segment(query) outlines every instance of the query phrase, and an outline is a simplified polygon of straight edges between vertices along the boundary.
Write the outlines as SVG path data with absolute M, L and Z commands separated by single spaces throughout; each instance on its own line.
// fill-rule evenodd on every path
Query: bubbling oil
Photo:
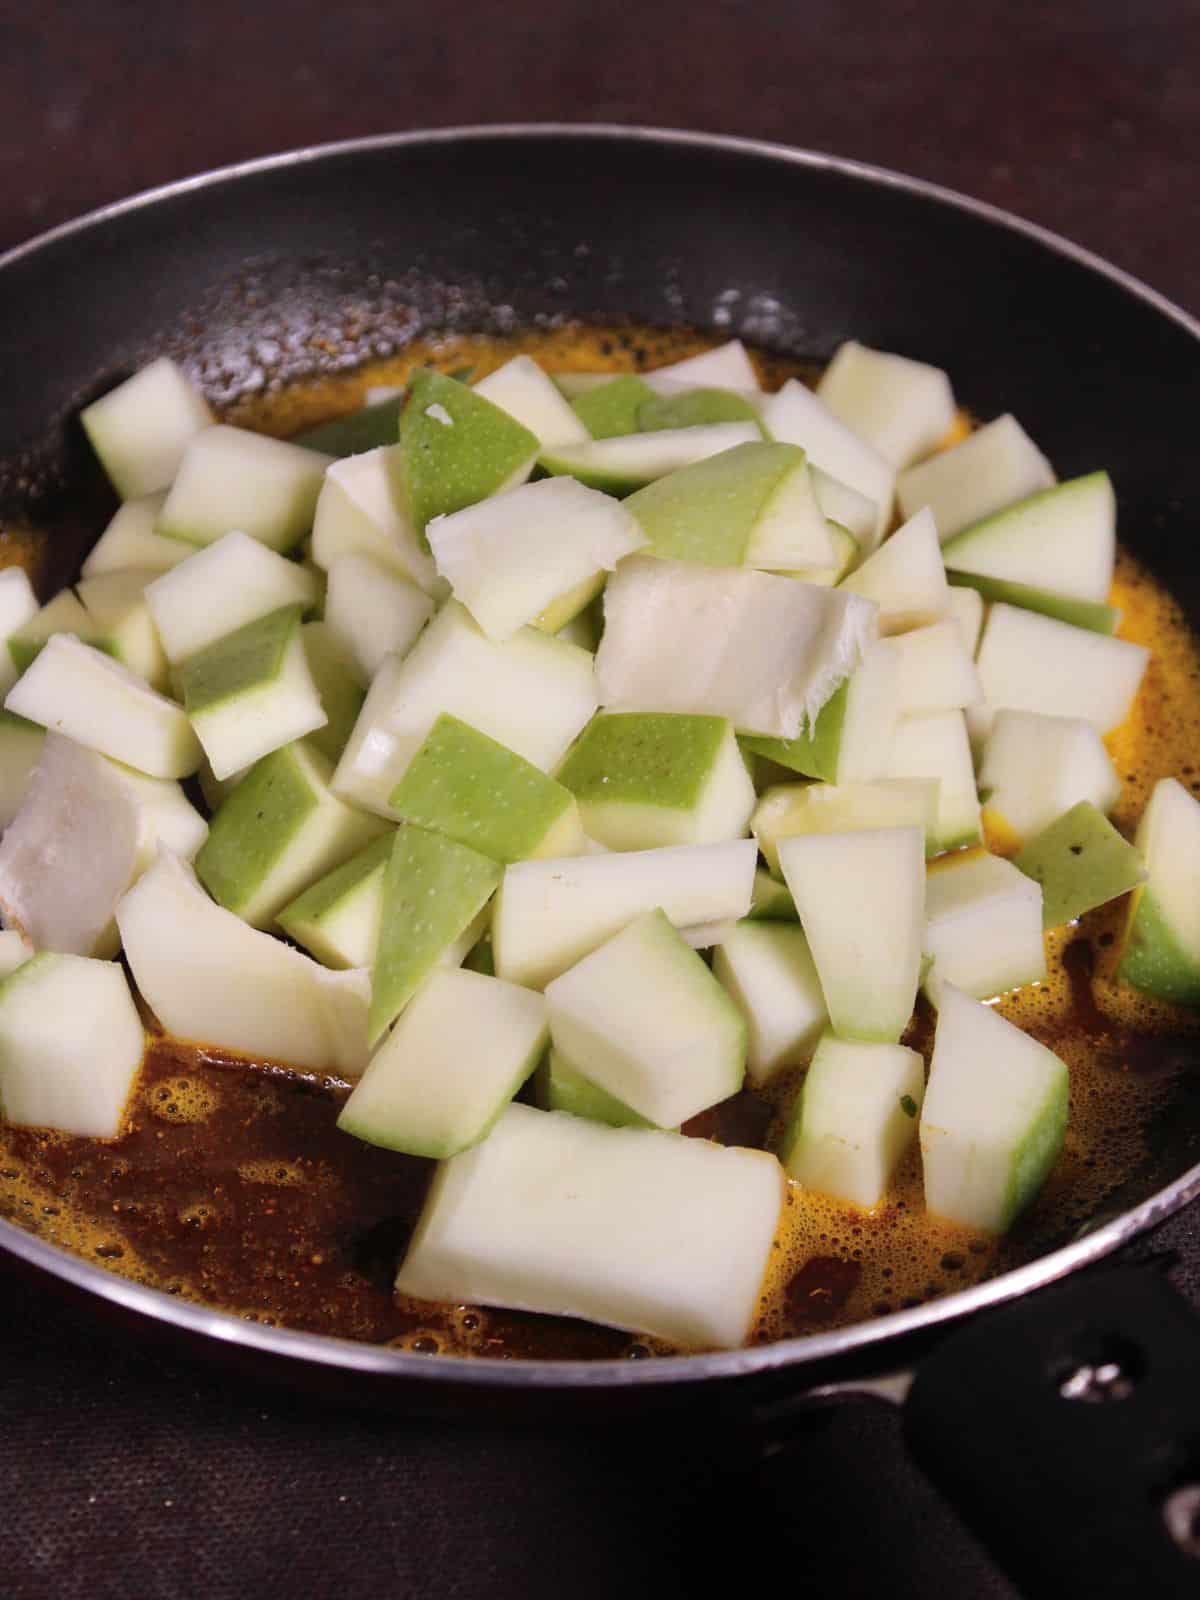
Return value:
M 256 1320 L 422 1352 L 534 1358 L 647 1357 L 671 1353 L 660 1341 L 566 1320 L 467 1306 L 436 1306 L 393 1298 L 390 1278 L 424 1198 L 429 1164 L 374 1149 L 337 1132 L 335 1118 L 347 1085 L 153 1037 L 122 1138 L 107 1143 L 0 1125 L 0 1215 L 139 1282 Z M 1033 1257 L 1084 1228 L 1153 1158 L 1151 1133 L 1193 1065 L 1200 1022 L 1194 1015 L 1137 993 L 1115 979 L 1125 904 L 1119 901 L 1047 935 L 1048 979 L 997 1000 L 997 1010 L 1062 1056 L 1070 1071 L 1070 1116 L 1063 1152 L 1036 1202 L 1002 1242 L 936 1221 L 924 1213 L 919 1153 L 914 1145 L 878 1208 L 866 1213 L 789 1184 L 751 1342 L 835 1328 L 936 1299 Z M 401 383 L 418 364 L 481 376 L 519 353 L 532 354 L 551 371 L 639 371 L 702 352 L 713 340 L 695 331 L 565 327 L 498 338 L 458 335 L 409 345 L 402 354 L 364 369 L 257 395 L 228 409 L 223 419 L 284 437 L 360 406 L 372 386 Z M 1151 662 L 1131 716 L 1107 742 L 1123 783 L 1114 823 L 1131 835 L 1156 779 L 1172 774 L 1200 794 L 1200 646 L 1173 599 L 1127 552 L 1120 552 L 1112 597 L 1124 614 L 1119 634 L 1151 648 Z M 690 1134 L 776 1146 L 802 1074 L 790 1070 L 759 1095 L 746 1091 L 687 1126 Z M 40 542 L 29 530 L 0 530 L 0 561 L 37 566 Z M 795 361 L 754 353 L 764 387 L 815 374 Z M 921 1002 L 904 1041 L 930 1057 L 934 1021 Z M 961 415 L 944 443 L 958 442 L 971 424 Z

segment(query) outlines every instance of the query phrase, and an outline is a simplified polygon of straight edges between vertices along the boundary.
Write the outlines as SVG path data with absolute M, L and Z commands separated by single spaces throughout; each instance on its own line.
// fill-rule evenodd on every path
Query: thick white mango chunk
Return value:
M 846 341 L 838 349 L 817 385 L 816 393 L 831 412 L 900 470 L 933 453 L 956 419 L 956 405 L 948 374 L 936 367 L 892 353 L 878 351 L 854 341 Z
M 826 784 L 822 783 L 773 785 L 764 792 L 751 819 L 751 829 L 771 872 L 780 875 L 778 844 L 785 837 L 817 833 L 839 833 L 882 828 L 918 826 L 927 835 L 935 831 L 940 783 L 935 779 L 893 779 L 874 783 Z
M 981 841 L 981 813 L 964 713 L 958 709 L 944 712 L 901 717 L 896 723 L 888 765 L 888 777 L 903 779 L 934 780 L 939 783 L 937 818 L 926 842 L 931 855 Z
M 327 570 L 339 555 L 365 554 L 412 581 L 428 593 L 436 593 L 439 583 L 434 565 L 408 512 L 400 485 L 399 447 L 392 444 L 336 461 L 326 472 L 314 516 L 311 553 L 315 563 Z
M 1052 1052 L 988 1007 L 946 984 L 941 989 L 934 1051 L 920 1126 L 926 1205 L 932 1216 L 987 1233 L 1002 1233 L 1034 1197 L 1057 1158 L 1067 1128 L 1068 1068 Z
M 976 658 L 987 706 L 993 713 L 1004 708 L 1086 719 L 1103 735 L 1115 729 L 1129 713 L 1150 656 L 1143 646 L 1002 603 L 992 605 Z
M 983 697 L 978 671 L 964 645 L 960 628 L 952 618 L 945 619 L 907 632 L 894 640 L 899 680 L 899 712 L 902 717 L 960 709 L 981 703 Z
M 299 605 L 308 610 L 316 605 L 320 594 L 316 575 L 302 565 L 286 559 L 241 531 L 232 531 L 206 548 L 191 552 L 183 563 L 148 583 L 145 598 L 169 661 L 176 666 L 222 637 L 283 606 Z
M 146 366 L 81 412 L 80 421 L 114 488 L 124 501 L 166 489 L 175 476 L 190 440 L 213 423 L 212 413 L 202 394 L 170 358 L 163 357 Z
M 734 1001 L 748 1023 L 746 1076 L 755 1086 L 767 1082 L 780 1068 L 808 1060 L 829 1020 L 818 974 L 803 930 L 793 922 L 747 921 L 738 924 L 714 952 L 712 972 Z
M 195 435 L 188 444 L 159 517 L 157 532 L 199 545 L 211 544 L 237 529 L 280 553 L 290 550 L 310 531 L 324 475 L 333 458 L 304 447 L 220 423 Z
M 336 772 L 334 790 L 359 806 L 390 817 L 388 800 L 440 714 L 450 713 L 545 771 L 552 771 L 597 707 L 592 655 L 530 627 L 500 645 L 487 639 L 460 604 L 450 600 L 430 623 L 405 658 L 389 657 L 376 676 Z
M 843 579 L 840 587 L 873 601 L 879 606 L 879 625 L 882 636 L 902 633 L 936 622 L 948 612 L 950 594 L 935 525 L 930 511 L 922 509 L 876 549 L 860 566 Z
M 943 544 L 962 530 L 1004 508 L 1056 483 L 1053 469 L 1013 416 L 1007 413 L 974 432 L 961 443 L 898 475 L 896 488 L 902 514 L 907 520 L 923 507 L 930 509 Z
M 176 782 L 148 777 L 54 732 L 47 734 L 23 804 L 0 842 L 0 910 L 7 925 L 19 928 L 37 949 L 108 958 L 115 955 L 120 945 L 113 916 L 119 899 L 154 858 L 161 843 L 187 860 L 195 856 L 209 829 Z
M 616 567 L 618 562 L 644 545 L 645 537 L 632 515 L 619 502 L 569 477 L 544 479 L 489 498 L 457 512 L 433 518 L 426 530 L 439 572 L 485 634 L 494 641 L 501 642 L 535 620 L 560 597 Z
M 412 647 L 435 608 L 432 599 L 415 584 L 364 552 L 337 556 L 329 563 L 324 622 L 356 665 L 360 682 L 365 686 L 371 682 L 388 655 L 405 656 Z
M 360 969 L 333 973 L 266 933 L 252 929 L 237 916 L 215 905 L 202 890 L 190 867 L 165 850 L 119 903 L 116 915 L 124 952 L 139 991 L 166 1030 L 178 1037 L 309 1070 L 358 1078 L 367 1064 L 370 973 Z
M 474 391 L 506 412 L 536 436 L 543 450 L 587 442 L 591 435 L 553 381 L 529 355 L 519 355 L 473 384 Z
M 880 519 L 875 502 L 859 491 L 839 481 L 810 462 L 809 477 L 818 504 L 828 520 L 846 530 L 855 541 L 858 553 L 873 551 L 877 546 L 882 535 L 879 531 Z
M 660 907 L 681 931 L 742 919 L 749 913 L 757 852 L 753 840 L 737 840 L 724 843 L 521 862 L 508 866 L 494 905 L 492 935 L 497 975 L 539 989 L 647 911 Z
M 545 987 L 545 996 L 554 1047 L 592 1082 L 659 1127 L 674 1127 L 736 1093 L 743 1081 L 747 1039 L 746 1021 L 698 954 L 686 944 L 661 909 L 644 914 Z
M 826 1033 L 817 1046 L 784 1138 L 782 1158 L 786 1171 L 804 1187 L 868 1210 L 880 1204 L 890 1179 L 917 1133 L 917 1120 L 925 1090 L 924 1064 L 920 1053 L 898 1044 L 848 1042 Z
M 125 501 L 119 508 L 82 565 L 81 573 L 84 578 L 132 568 L 158 572 L 166 571 L 188 559 L 195 551 L 185 542 L 160 535 L 154 531 L 166 497 L 164 491 Z
M 608 583 L 605 596 L 605 632 L 595 661 L 600 700 L 608 709 L 694 713 L 728 717 L 739 733 L 794 739 L 858 665 L 877 632 L 877 607 L 857 596 L 744 568 L 713 568 L 690 562 L 634 556 L 624 562 Z
M 1020 585 L 1096 604 L 1106 602 L 1112 582 L 1116 551 L 1116 500 L 1108 473 L 1096 472 L 1040 491 L 967 528 L 946 544 L 943 555 L 950 570 Z
M 979 771 L 979 788 L 984 797 L 984 814 L 1019 842 L 1033 837 L 1082 800 L 1108 815 L 1120 799 L 1121 781 L 1097 729 L 1087 720 L 1016 710 L 1001 710 L 994 715 Z
M 1010 862 L 983 850 L 955 854 L 932 866 L 927 877 L 924 952 L 934 963 L 925 981 L 926 991 L 935 1004 L 943 981 L 981 1000 L 1045 978 L 1047 969 L 1042 927 L 1042 886 L 1023 874 Z
M 101 647 L 106 643 L 98 638 L 95 624 L 73 590 L 65 587 L 56 594 L 30 618 L 8 635 L 8 653 L 16 672 L 25 672 L 36 658 L 47 640 L 58 634 L 69 634 Z
M 867 442 L 845 425 L 820 399 L 796 379 L 789 379 L 776 393 L 763 400 L 761 418 L 771 437 L 779 442 L 797 445 L 804 449 L 811 465 L 835 481 L 856 491 L 875 506 L 875 521 L 862 546 L 867 554 L 878 545 L 890 523 L 895 491 L 895 472 L 891 463 Z M 827 515 L 843 521 L 825 500 L 826 489 L 818 478 L 815 488 Z M 858 538 L 858 530 L 851 525 L 851 530 Z
M 339 1129 L 367 1142 L 417 1156 L 445 1159 L 479 1142 L 538 1064 L 549 1037 L 544 997 L 496 978 L 452 967 L 435 971 L 422 985 L 374 1056 L 337 1118 Z
M 896 1042 L 911 1018 L 920 975 L 925 914 L 925 847 L 921 828 L 903 827 L 785 838 L 779 841 L 779 860 L 814 958 L 833 1029 L 841 1038 Z
M 442 1165 L 435 1176 L 422 1217 L 395 1283 L 398 1294 L 437 1301 L 499 1306 L 576 1317 L 654 1335 L 687 1348 L 736 1347 L 749 1338 L 784 1197 L 783 1174 L 774 1156 L 648 1129 L 614 1128 L 562 1112 L 544 1112 L 516 1103 L 505 1110 L 487 1140 Z
M 727 388 L 754 392 L 759 388 L 756 372 L 742 341 L 735 339 L 691 357 L 656 368 L 641 375 L 645 382 L 657 392 L 668 392 L 689 387 Z
M 51 638 L 5 699 L 5 709 L 156 778 L 182 778 L 199 767 L 203 751 L 182 708 L 156 692 L 127 667 L 69 634 L 58 634 Z
M 8 1123 L 49 1128 L 80 1137 L 115 1138 L 123 1129 L 126 1105 L 145 1051 L 143 1028 L 121 967 L 114 963 L 45 952 L 25 962 L 0 982 L 0 1114 Z

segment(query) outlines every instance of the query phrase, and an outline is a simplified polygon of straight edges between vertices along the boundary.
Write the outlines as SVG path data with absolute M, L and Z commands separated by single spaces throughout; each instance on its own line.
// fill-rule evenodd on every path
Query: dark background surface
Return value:
M 329 7 L 212 1 L 195 9 L 49 3 L 0 17 L 0 248 L 136 189 L 277 149 L 410 127 L 507 120 L 605 120 L 698 128 L 787 141 L 909 171 L 1010 208 L 1096 250 L 1200 314 L 1199 9 L 1194 3 L 953 6 L 943 0 L 884 5 L 615 4 L 615 0 Z M 632 1433 L 453 1427 L 348 1410 L 220 1374 L 130 1332 L 115 1333 L 38 1285 L 3 1277 L 8 1312 L 0 1321 L 0 1462 L 7 1513 L 0 1523 L 0 1588 L 6 1596 L 111 1597 L 392 1594 L 400 1597 L 682 1595 L 710 1586 L 723 1552 L 733 1552 L 740 1586 L 782 1581 L 799 1594 L 1010 1597 L 1013 1592 L 902 1456 L 897 1422 L 882 1409 L 844 1409 L 815 1424 L 767 1474 L 741 1470 L 707 1412 Z M 1200 1228 L 1192 1216 L 1168 1224 L 1152 1245 L 1184 1256 L 1180 1279 L 1196 1299 Z

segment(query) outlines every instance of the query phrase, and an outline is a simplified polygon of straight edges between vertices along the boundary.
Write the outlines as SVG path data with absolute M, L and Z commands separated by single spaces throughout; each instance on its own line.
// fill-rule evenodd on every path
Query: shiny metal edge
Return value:
M 424 1355 L 260 1324 L 173 1297 L 102 1268 L 0 1219 L 0 1248 L 74 1288 L 188 1333 L 276 1357 L 364 1375 L 456 1388 L 507 1389 L 635 1389 L 758 1377 L 787 1367 L 831 1361 L 913 1333 L 922 1332 L 1029 1293 L 1107 1255 L 1200 1196 L 1200 1162 L 1149 1199 L 1065 1247 L 1024 1266 L 940 1300 L 837 1330 L 738 1350 L 657 1359 L 548 1362 Z M 463 126 L 380 135 L 313 146 L 233 164 L 142 192 L 55 227 L 0 255 L 0 274 L 43 248 L 141 209 L 222 183 L 358 152 L 471 140 L 561 137 L 653 143 L 732 152 L 834 173 L 918 195 L 1022 234 L 1118 285 L 1200 340 L 1200 321 L 1133 275 L 1049 229 L 948 188 L 878 166 L 767 141 L 634 125 L 545 122 Z

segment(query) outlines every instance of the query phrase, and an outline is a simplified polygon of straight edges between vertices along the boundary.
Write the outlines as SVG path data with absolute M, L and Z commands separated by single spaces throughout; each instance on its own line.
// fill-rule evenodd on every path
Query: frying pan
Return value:
M 81 461 L 77 408 L 151 355 L 175 354 L 221 404 L 293 378 L 354 367 L 421 329 L 496 332 L 573 317 L 597 323 L 693 324 L 819 361 L 850 336 L 951 368 L 962 401 L 981 416 L 1013 409 L 1066 477 L 1104 463 L 1120 488 L 1123 536 L 1200 626 L 1200 565 L 1191 552 L 1200 510 L 1195 421 L 1200 412 L 1200 326 L 1149 289 L 1053 235 L 924 183 L 825 156 L 726 138 L 613 127 L 546 126 L 443 130 L 300 151 L 173 185 L 60 228 L 0 259 L 0 513 L 53 521 L 71 497 Z M 1194 1593 L 1200 1578 L 1200 1347 L 1186 1307 L 1154 1272 L 1099 1270 L 1026 1298 L 1105 1256 L 1200 1193 L 1200 1082 L 1185 1070 L 1170 1114 L 1146 1141 L 1154 1154 L 1077 1236 L 980 1287 L 846 1329 L 744 1350 L 633 1363 L 437 1359 L 253 1324 L 134 1285 L 2 1222 L 0 1244 L 18 1263 L 208 1352 L 419 1409 L 583 1414 L 686 1405 L 763 1420 L 778 1432 L 797 1409 L 856 1387 L 902 1397 L 912 1448 L 1033 1591 Z M 897 1373 L 921 1355 L 915 1384 Z

